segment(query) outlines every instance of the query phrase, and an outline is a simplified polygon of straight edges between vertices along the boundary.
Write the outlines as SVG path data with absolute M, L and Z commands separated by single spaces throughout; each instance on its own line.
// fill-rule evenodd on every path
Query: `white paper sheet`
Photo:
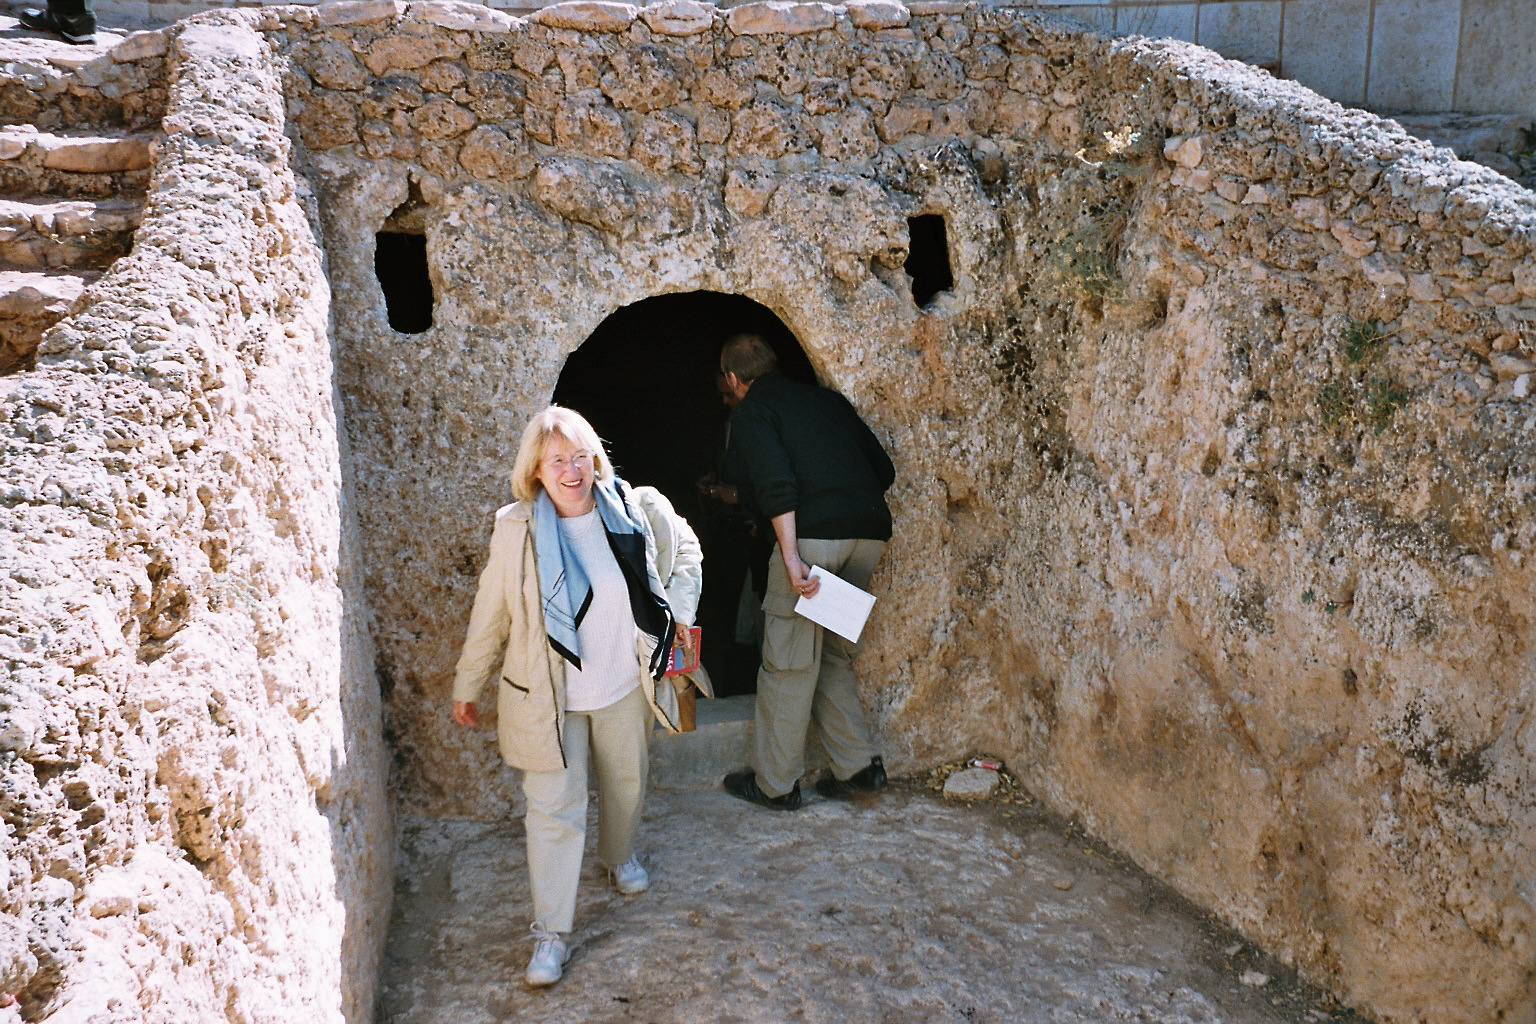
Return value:
M 814 597 L 801 597 L 794 608 L 797 613 L 853 642 L 857 642 L 875 601 L 874 595 L 864 591 L 819 566 L 811 566 L 810 575 L 820 580 L 820 588 Z

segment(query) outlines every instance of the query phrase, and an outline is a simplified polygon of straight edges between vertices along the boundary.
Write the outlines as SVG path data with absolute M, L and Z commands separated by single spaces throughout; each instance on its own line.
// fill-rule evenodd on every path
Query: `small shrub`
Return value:
M 1346 324 L 1343 336 L 1344 351 L 1349 363 L 1359 363 L 1376 354 L 1386 341 L 1386 336 L 1382 331 L 1380 323 L 1375 320 L 1360 320 L 1352 318 Z
M 1052 246 L 1050 257 L 1053 271 L 1058 278 L 1071 283 L 1084 295 L 1102 297 L 1111 291 L 1117 279 L 1116 259 L 1112 244 L 1100 226 L 1095 222 L 1064 237 Z
M 1350 399 L 1350 380 L 1340 378 L 1330 381 L 1321 388 L 1318 398 L 1319 409 L 1325 423 L 1332 426 L 1348 415 L 1352 407 Z
M 1346 322 L 1339 341 L 1347 366 L 1344 373 L 1328 381 L 1319 390 L 1316 403 L 1323 422 L 1330 427 L 1365 426 L 1379 434 L 1390 425 L 1395 413 L 1406 405 L 1409 395 L 1405 385 L 1388 373 L 1368 373 L 1369 369 L 1383 355 L 1389 336 L 1378 321 L 1351 317 Z
M 1369 379 L 1366 386 L 1366 403 L 1367 421 L 1378 434 L 1389 425 L 1394 414 L 1405 405 L 1408 397 L 1407 391 L 1400 382 L 1391 377 L 1380 376 Z

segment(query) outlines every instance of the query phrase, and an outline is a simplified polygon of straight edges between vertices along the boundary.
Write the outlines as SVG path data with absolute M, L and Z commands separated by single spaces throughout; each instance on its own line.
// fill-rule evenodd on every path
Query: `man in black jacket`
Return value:
M 856 645 L 795 613 L 797 599 L 817 593 L 820 582 L 808 574 L 812 563 L 865 590 L 891 532 L 891 517 L 883 495 L 894 480 L 894 467 L 885 451 L 845 398 L 829 390 L 792 381 L 777 373 L 777 361 L 771 348 L 757 335 L 737 335 L 724 344 L 721 370 L 739 401 L 732 414 L 724 477 L 771 522 L 778 542 L 769 563 L 762 658 L 758 678 L 752 770 L 727 775 L 723 786 L 734 795 L 773 809 L 794 810 L 802 804 L 799 782 L 808 730 L 814 727 L 832 762 L 832 775 L 817 782 L 817 791 L 832 798 L 877 791 L 887 782 L 867 716 L 859 703 L 851 661 Z

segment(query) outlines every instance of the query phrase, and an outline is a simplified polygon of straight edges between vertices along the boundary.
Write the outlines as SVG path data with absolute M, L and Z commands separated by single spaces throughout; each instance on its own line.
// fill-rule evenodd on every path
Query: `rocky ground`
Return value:
M 763 811 L 716 790 L 651 793 L 639 846 L 654 881 L 649 893 L 626 899 L 609 890 L 590 850 L 567 977 L 549 990 L 523 987 L 529 913 L 521 822 L 405 821 L 379 1019 L 382 1024 L 490 1024 L 494 1022 L 912 1022 L 1156 1022 L 1160 1024 L 1260 1024 L 1357 1020 L 1150 879 L 1019 796 L 969 804 L 945 800 L 918 781 L 863 802 L 845 804 L 812 797 L 799 813 Z

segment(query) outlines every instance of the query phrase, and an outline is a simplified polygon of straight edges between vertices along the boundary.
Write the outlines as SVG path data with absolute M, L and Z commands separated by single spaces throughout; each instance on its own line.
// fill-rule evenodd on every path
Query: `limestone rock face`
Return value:
M 1324 984 L 1385 1020 L 1486 1020 L 1528 1001 L 1533 819 L 1529 705 L 1533 456 L 1528 375 L 1536 314 L 1521 284 L 1536 215 L 1529 194 L 1375 120 L 1185 46 L 1087 36 L 1044 17 L 942 4 L 743 5 L 708 21 L 690 5 L 651 9 L 565 3 L 467 46 L 460 74 L 492 73 L 522 97 L 530 174 L 508 173 L 488 130 L 516 137 L 516 116 L 482 122 L 459 141 L 410 131 L 414 111 L 441 102 L 430 86 L 378 123 L 368 163 L 352 143 L 298 154 L 322 212 L 370 598 L 405 800 L 431 812 L 499 816 L 519 806 L 515 776 L 498 765 L 489 736 L 452 727 L 446 690 L 507 465 L 525 416 L 548 400 L 564 360 L 610 312 L 652 295 L 703 289 L 739 293 L 770 307 L 795 333 L 822 379 L 851 398 L 897 458 L 896 537 L 883 564 L 859 673 L 895 765 L 914 770 L 965 748 L 997 750 L 1049 801 Z M 421 212 L 436 303 L 431 331 L 407 340 L 389 330 L 371 264 L 372 234 L 404 203 Z M 920 309 L 900 268 L 911 247 L 908 217 L 944 216 L 954 285 Z M 446 48 L 451 36 L 375 26 L 350 47 Z M 303 68 L 321 54 L 296 36 L 284 45 Z M 350 93 L 366 118 L 372 86 Z
M 220 56 L 206 35 L 170 49 L 174 99 L 136 252 L 90 289 L 7 399 L 8 654 L 26 697 L 3 727 L 34 819 L 100 826 L 106 853 L 35 829 L 22 839 L 31 877 L 5 890 L 36 935 L 103 934 L 89 957 L 42 959 L 0 930 L 10 978 L 129 977 L 236 1019 L 364 1017 L 388 846 L 378 786 L 380 692 L 400 798 L 418 812 L 498 818 L 519 808 L 516 778 L 496 760 L 492 732 L 452 726 L 448 686 L 510 459 L 527 416 L 548 402 L 565 360 L 613 311 L 655 295 L 704 290 L 749 296 L 784 320 L 823 381 L 846 394 L 894 454 L 896 520 L 858 670 L 894 771 L 916 770 L 971 748 L 997 753 L 1041 797 L 1323 985 L 1383 1021 L 1472 1023 L 1530 1014 L 1536 847 L 1536 719 L 1532 715 L 1536 445 L 1528 366 L 1536 361 L 1536 199 L 1382 121 L 1183 44 L 1099 36 L 1047 15 L 953 3 L 755 4 L 720 12 L 579 0 L 477 29 L 458 6 L 418 17 L 419 4 L 342 3 L 200 17 L 242 36 Z M 376 233 L 420 231 L 436 304 L 424 334 L 392 331 L 374 265 Z M 952 283 L 919 308 L 903 268 L 918 215 L 943 217 Z M 166 935 L 237 935 L 189 977 Z M 159 942 L 147 968 L 122 959 L 131 927 Z
M 343 449 L 337 423 L 322 258 L 286 158 L 280 70 L 246 16 L 217 16 L 177 49 L 155 183 L 134 250 L 74 296 L 75 313 L 44 337 L 37 369 L 0 380 L 0 800 L 7 821 L 0 892 L 0 990 L 17 995 L 24 1019 L 144 1021 L 368 1020 L 388 898 L 393 849 L 372 651 L 356 569 L 356 531 L 342 505 Z M 158 59 L 169 48 L 140 42 L 113 60 Z

